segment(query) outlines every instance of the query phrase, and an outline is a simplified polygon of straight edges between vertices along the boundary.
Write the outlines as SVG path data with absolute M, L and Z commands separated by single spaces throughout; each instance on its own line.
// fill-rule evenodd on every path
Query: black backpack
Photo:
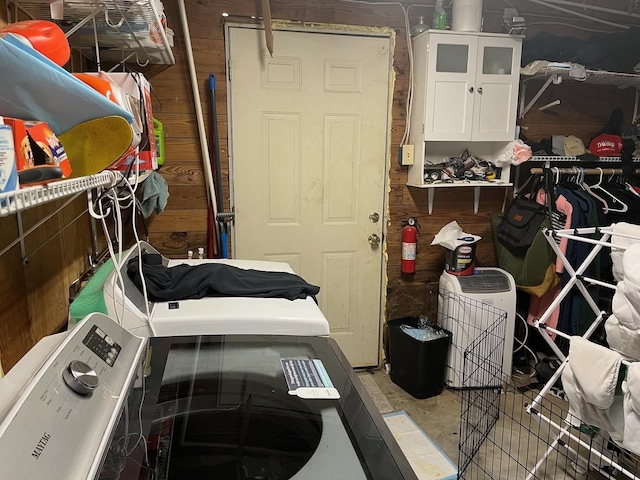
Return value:
M 545 211 L 545 207 L 532 200 L 523 197 L 519 197 L 514 199 L 505 212 L 503 217 L 500 223 L 497 227 L 497 240 L 515 256 L 520 257 L 525 255 L 532 243 L 547 216 Z

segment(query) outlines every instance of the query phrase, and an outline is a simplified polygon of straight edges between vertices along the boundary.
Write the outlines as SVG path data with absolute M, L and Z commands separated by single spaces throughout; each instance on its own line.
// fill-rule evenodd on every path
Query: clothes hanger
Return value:
M 607 210 L 603 213 L 613 212 L 620 213 L 624 213 L 628 211 L 628 207 L 623 201 L 616 197 L 610 192 L 603 187 L 601 185 L 603 178 L 603 171 L 601 167 L 596 167 L 600 172 L 598 183 L 589 187 L 591 192 L 596 191 L 598 195 L 601 195 L 602 197 L 607 199 Z
M 610 209 L 606 200 L 599 195 L 585 182 L 584 178 L 585 176 L 583 168 L 580 168 L 581 172 L 580 179 L 580 185 L 584 191 L 588 194 L 593 198 L 601 203 L 601 207 L 604 213 L 607 213 Z

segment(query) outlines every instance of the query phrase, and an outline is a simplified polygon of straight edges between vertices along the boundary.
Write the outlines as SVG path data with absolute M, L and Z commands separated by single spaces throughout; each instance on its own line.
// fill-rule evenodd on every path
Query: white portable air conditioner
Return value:
M 511 377 L 516 304 L 516 287 L 512 275 L 502 269 L 491 267 L 476 268 L 476 273 L 468 276 L 458 276 L 445 272 L 440 276 L 438 302 L 438 324 L 453 334 L 448 354 L 445 378 L 445 384 L 451 388 L 500 386 L 501 382 Z M 469 356 L 466 374 L 464 370 L 465 351 L 469 351 L 473 354 Z M 504 348 L 495 348 L 503 342 Z

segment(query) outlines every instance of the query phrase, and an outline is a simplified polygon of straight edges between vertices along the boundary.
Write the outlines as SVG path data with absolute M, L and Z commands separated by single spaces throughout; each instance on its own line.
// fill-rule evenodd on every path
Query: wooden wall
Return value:
M 436 192 L 432 216 L 427 214 L 427 190 L 406 188 L 407 168 L 397 164 L 397 151 L 405 124 L 405 102 L 408 84 L 408 60 L 403 16 L 399 6 L 354 4 L 333 0 L 271 0 L 271 12 L 274 19 L 391 27 L 396 30 L 396 46 L 394 54 L 395 86 L 393 103 L 391 189 L 389 198 L 387 318 L 418 314 L 430 308 L 429 293 L 444 267 L 444 248 L 429 245 L 442 226 L 455 219 L 465 231 L 483 236 L 477 250 L 477 265 L 490 266 L 496 262 L 488 215 L 501 209 L 511 192 L 498 188 L 482 189 L 478 214 L 473 214 L 473 189 L 462 188 Z M 154 115 L 165 125 L 166 161 L 160 171 L 169 184 L 170 197 L 165 211 L 148 219 L 149 241 L 169 257 L 183 257 L 189 249 L 205 246 L 207 225 L 206 193 L 193 99 L 186 61 L 185 44 L 176 2 L 166 1 L 165 5 L 169 27 L 174 30 L 176 65 L 164 68 L 155 66 L 145 70 L 154 90 Z M 29 264 L 23 266 L 18 245 L 0 258 L 0 281 L 5 290 L 0 297 L 0 352 L 5 368 L 9 368 L 42 336 L 59 330 L 66 323 L 68 286 L 87 265 L 86 256 L 90 249 L 89 223 L 85 215 L 30 258 Z M 220 0 L 213 2 L 185 0 L 200 90 L 200 101 L 205 118 L 207 131 L 211 131 L 211 96 L 208 90 L 208 75 L 215 74 L 218 88 L 216 93 L 224 192 L 228 210 L 227 113 L 223 28 L 221 13 L 228 12 L 234 22 L 252 21 L 249 16 L 262 14 L 258 0 Z M 539 140 L 552 134 L 576 134 L 586 142 L 604 123 L 613 107 L 619 104 L 630 116 L 633 106 L 633 93 L 609 87 L 595 87 L 582 84 L 573 88 L 567 85 L 550 88 L 539 105 L 561 98 L 561 106 L 542 112 L 534 109 L 520 122 L 531 139 Z M 401 220 L 409 215 L 419 217 L 420 231 L 416 273 L 407 277 L 400 274 Z M 80 198 L 27 239 L 28 251 L 48 239 L 71 218 L 84 209 L 85 201 Z M 0 250 L 17 238 L 17 217 L 0 218 Z M 23 214 L 25 224 L 32 224 L 55 204 Z M 416 24 L 418 15 L 431 16 L 431 7 L 417 7 L 410 10 L 410 25 Z M 485 31 L 500 31 L 495 18 L 485 14 Z

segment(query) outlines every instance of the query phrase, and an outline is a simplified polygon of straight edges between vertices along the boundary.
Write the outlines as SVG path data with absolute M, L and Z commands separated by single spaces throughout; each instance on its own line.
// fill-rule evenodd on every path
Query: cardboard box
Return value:
M 46 122 L 30 121 L 5 117 L 4 122 L 12 128 L 16 158 L 16 164 L 21 186 L 27 186 L 44 183 L 62 178 L 67 178 L 71 173 L 71 167 L 63 146 Z
M 132 145 L 121 157 L 108 168 L 114 170 L 125 171 L 131 167 L 132 172 L 136 167 L 132 163 L 137 162 L 140 171 L 151 170 L 157 170 L 158 164 L 153 122 L 150 84 L 142 74 L 137 72 L 92 72 L 86 74 L 106 79 L 119 89 L 117 97 L 118 103 L 134 115 L 134 121 L 132 127 L 134 134 Z

